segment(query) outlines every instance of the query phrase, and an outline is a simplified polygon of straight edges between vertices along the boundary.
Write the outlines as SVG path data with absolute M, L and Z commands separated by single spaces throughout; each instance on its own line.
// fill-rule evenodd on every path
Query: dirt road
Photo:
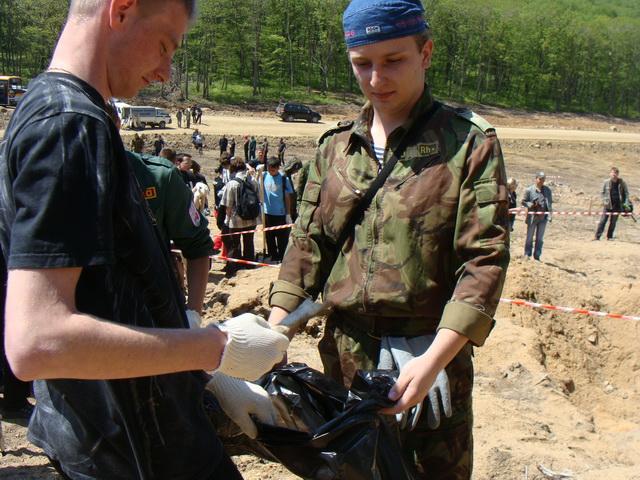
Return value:
M 499 138 L 506 140 L 571 141 L 578 142 L 635 143 L 640 143 L 640 128 L 633 122 L 628 122 L 623 131 L 612 131 L 609 122 L 597 122 L 590 118 L 575 117 L 575 122 L 568 121 L 564 117 L 560 120 L 548 115 L 532 115 L 533 120 L 528 124 L 537 128 L 514 128 L 509 125 L 520 125 L 523 119 L 489 114 L 485 117 L 496 126 Z M 202 125 L 193 125 L 190 129 L 178 128 L 175 118 L 170 126 L 164 129 L 148 129 L 143 132 L 150 136 L 156 133 L 167 135 L 192 134 L 194 126 L 200 130 L 209 142 L 214 140 L 206 137 L 225 134 L 237 138 L 246 135 L 253 135 L 257 137 L 300 137 L 317 138 L 330 128 L 334 127 L 339 121 L 354 117 L 346 117 L 335 115 L 325 115 L 322 121 L 316 124 L 299 121 L 295 122 L 283 122 L 274 115 L 260 113 L 232 114 L 216 114 L 205 112 Z M 130 136 L 136 132 L 130 130 L 122 130 L 123 136 Z M 565 128 L 549 128 L 549 125 L 560 125 Z M 0 129 L 0 137 L 4 135 L 4 130 Z
M 309 137 L 318 138 L 327 130 L 335 126 L 337 122 L 344 119 L 336 116 L 324 118 L 322 122 L 315 124 L 303 122 L 284 122 L 275 117 L 218 115 L 204 115 L 203 124 L 195 126 L 204 134 L 206 140 L 207 135 L 220 135 L 224 134 L 236 137 L 247 135 L 254 135 L 258 137 Z M 625 133 L 621 132 L 539 128 L 514 128 L 497 125 L 498 137 L 505 140 L 514 139 L 566 141 L 589 142 L 640 143 L 640 133 Z M 191 133 L 192 129 L 179 129 L 174 126 L 163 130 L 145 130 L 146 134 L 159 133 L 172 134 Z M 124 130 L 123 136 L 133 135 L 134 131 Z

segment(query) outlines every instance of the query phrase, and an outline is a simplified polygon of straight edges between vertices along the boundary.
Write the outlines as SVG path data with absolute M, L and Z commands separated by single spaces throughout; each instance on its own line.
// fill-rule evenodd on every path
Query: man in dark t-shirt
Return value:
M 98 2 L 72 0 L 70 13 L 48 71 L 33 81 L 12 118 L 0 147 L 0 247 L 6 267 L 1 270 L 2 286 L 6 290 L 5 331 L 6 355 L 13 372 L 23 380 L 34 380 L 36 407 L 29 426 L 29 439 L 43 450 L 66 477 L 74 479 L 233 479 L 241 477 L 223 450 L 200 403 L 208 377 L 202 372 L 215 370 L 216 388 L 239 392 L 244 379 L 254 380 L 280 361 L 288 343 L 285 337 L 269 329 L 262 318 L 248 314 L 228 320 L 219 328 L 187 329 L 184 300 L 170 267 L 170 258 L 129 165 L 119 133 L 107 113 L 106 97 L 130 97 L 149 82 L 168 79 L 171 59 L 185 31 L 194 6 L 191 0 L 114 0 Z M 221 403 L 221 408 L 261 410 L 253 396 L 244 389 L 233 405 Z
M 605 180 L 602 187 L 601 194 L 604 211 L 598 224 L 595 236 L 595 240 L 599 240 L 604 232 L 607 222 L 609 222 L 609 227 L 606 236 L 607 240 L 613 240 L 619 213 L 628 212 L 631 210 L 628 188 L 626 183 L 619 175 L 619 169 L 613 165 L 610 170 L 609 179 Z
M 178 153 L 176 161 L 176 165 L 184 183 L 191 190 L 195 187 L 198 180 L 191 170 L 191 168 L 193 165 L 193 158 L 187 153 Z

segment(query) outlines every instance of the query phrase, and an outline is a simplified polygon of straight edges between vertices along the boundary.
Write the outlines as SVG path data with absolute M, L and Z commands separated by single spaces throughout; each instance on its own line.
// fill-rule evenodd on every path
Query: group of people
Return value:
M 216 200 L 216 217 L 228 258 L 255 261 L 254 231 L 259 223 L 266 228 L 287 225 L 292 223 L 293 206 L 296 200 L 291 175 L 296 172 L 292 169 L 285 170 L 278 157 L 269 157 L 265 164 L 252 164 L 237 156 L 232 157 L 225 150 L 221 156 L 214 192 Z M 281 262 L 286 250 L 290 229 L 265 230 L 264 239 L 267 254 L 261 260 L 277 263 Z M 247 267 L 230 261 L 225 267 L 226 274 L 231 277 L 238 269 Z
M 545 173 L 541 171 L 536 174 L 534 183 L 526 188 L 520 206 L 524 208 L 525 222 L 527 228 L 524 249 L 524 255 L 528 260 L 532 257 L 540 262 L 547 224 L 552 222 L 553 214 L 553 195 L 551 189 L 545 184 L 546 178 Z M 600 240 L 608 223 L 606 235 L 606 240 L 613 240 L 617 222 L 621 214 L 629 214 L 633 212 L 633 207 L 626 182 L 621 178 L 617 167 L 611 166 L 609 176 L 603 183 L 600 194 L 603 210 L 595 233 L 594 240 Z M 518 184 L 514 178 L 509 178 L 507 184 L 510 214 L 509 216 L 510 230 L 513 231 L 518 206 L 516 189 Z
M 265 136 L 260 143 L 255 136 L 244 135 L 242 139 L 243 157 L 244 161 L 249 164 L 254 168 L 259 164 L 264 164 L 269 157 L 269 141 Z M 219 138 L 218 144 L 221 157 L 226 152 L 231 158 L 236 157 L 236 141 L 234 137 L 229 137 L 225 134 Z M 285 153 L 287 146 L 284 138 L 280 138 L 277 145 L 277 157 L 283 165 L 285 162 Z
M 279 413 L 262 388 L 252 382 L 282 360 L 290 342 L 276 327 L 306 299 L 321 297 L 332 306 L 319 347 L 325 374 L 349 387 L 356 370 L 382 368 L 399 370 L 384 416 L 414 411 L 418 404 L 443 414 L 417 416 L 401 434 L 402 450 L 417 479 L 470 479 L 473 465 L 473 348 L 482 346 L 492 330 L 509 260 L 509 192 L 501 147 L 493 126 L 472 112 L 436 102 L 425 80 L 435 46 L 420 0 L 351 0 L 343 15 L 344 39 L 355 78 L 368 101 L 356 121 L 342 122 L 322 136 L 299 193 L 299 215 L 290 235 L 274 234 L 269 247 L 272 258 L 283 263 L 269 294 L 269 320 L 246 313 L 213 328 L 197 328 L 176 277 L 167 243 L 149 203 L 160 198 L 160 184 L 137 180 L 105 99 L 133 96 L 150 82 L 169 79 L 171 59 L 192 18 L 195 0 L 71 0 L 70 12 L 47 72 L 35 79 L 9 122 L 1 152 L 0 242 L 6 302 L 4 320 L 5 367 L 24 380 L 34 380 L 36 406 L 29 425 L 29 439 L 41 448 L 64 478 L 233 479 L 242 478 L 220 442 L 200 403 L 207 382 L 222 408 L 250 437 L 257 435 L 253 418 L 276 424 Z M 280 170 L 286 145 L 271 157 L 266 139 L 258 156 L 256 137 L 244 138 L 244 159 L 228 151 L 230 142 L 222 144 L 216 191 L 217 223 L 225 235 L 230 257 L 253 257 L 251 231 L 261 215 L 265 226 L 290 223 L 292 184 Z M 551 221 L 552 197 L 541 173 L 524 194 L 524 207 L 545 215 L 531 216 L 541 245 L 527 251 L 540 259 L 543 222 Z M 628 194 L 617 176 L 605 190 L 612 211 L 625 204 Z M 201 226 L 201 216 L 189 206 L 175 210 L 169 202 L 164 213 Z M 181 173 L 193 169 L 193 160 L 178 154 Z M 409 346 L 400 355 L 388 346 L 400 341 Z M 165 177 L 177 171 L 158 162 Z
M 202 117 L 203 113 L 202 108 L 197 105 L 192 105 L 194 106 L 183 108 L 179 108 L 176 112 L 176 117 L 178 128 L 183 128 L 183 122 L 186 128 L 190 128 L 192 123 L 194 124 L 202 124 Z

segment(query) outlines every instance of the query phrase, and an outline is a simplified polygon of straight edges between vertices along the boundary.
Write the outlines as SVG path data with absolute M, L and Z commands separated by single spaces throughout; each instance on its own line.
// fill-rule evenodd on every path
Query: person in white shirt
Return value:
M 253 188 L 257 199 L 258 184 L 248 175 L 246 163 L 241 158 L 236 158 L 231 162 L 229 170 L 231 177 L 223 190 L 219 213 L 224 213 L 225 223 L 229 234 L 250 231 L 252 233 L 245 233 L 223 237 L 230 258 L 253 261 L 255 257 L 254 240 L 253 230 L 257 227 L 257 216 L 251 219 L 242 218 L 238 212 L 243 188 Z M 239 264 L 229 262 L 225 268 L 225 273 L 230 277 L 240 268 Z

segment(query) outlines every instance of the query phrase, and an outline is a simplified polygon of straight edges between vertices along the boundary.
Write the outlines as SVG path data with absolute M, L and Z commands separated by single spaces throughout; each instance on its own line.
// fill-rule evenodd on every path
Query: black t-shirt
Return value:
M 612 211 L 621 211 L 620 185 L 619 181 L 615 182 L 611 181 L 610 182 L 611 201 Z
M 198 181 L 195 176 L 191 171 L 186 171 L 178 169 L 183 180 L 189 189 L 193 189 L 193 188 Z
M 106 113 L 103 99 L 91 86 L 71 76 L 57 73 L 46 73 L 34 80 L 13 116 L 6 132 L 0 163 L 0 244 L 9 269 L 82 268 L 76 291 L 76 304 L 79 311 L 118 323 L 145 327 L 184 328 L 186 323 L 182 296 L 169 266 L 170 259 L 150 218 L 146 204 L 129 167 L 118 132 Z M 202 372 L 188 372 L 127 380 L 105 381 L 53 380 L 35 382 L 36 409 L 30 422 L 29 439 L 59 462 L 71 478 L 130 479 L 134 478 L 197 479 L 209 476 L 221 458 L 221 446 L 205 414 L 201 401 L 206 378 Z
M 200 173 L 192 173 L 193 177 L 196 183 L 200 182 L 203 183 L 208 186 L 208 184 L 206 178 Z

